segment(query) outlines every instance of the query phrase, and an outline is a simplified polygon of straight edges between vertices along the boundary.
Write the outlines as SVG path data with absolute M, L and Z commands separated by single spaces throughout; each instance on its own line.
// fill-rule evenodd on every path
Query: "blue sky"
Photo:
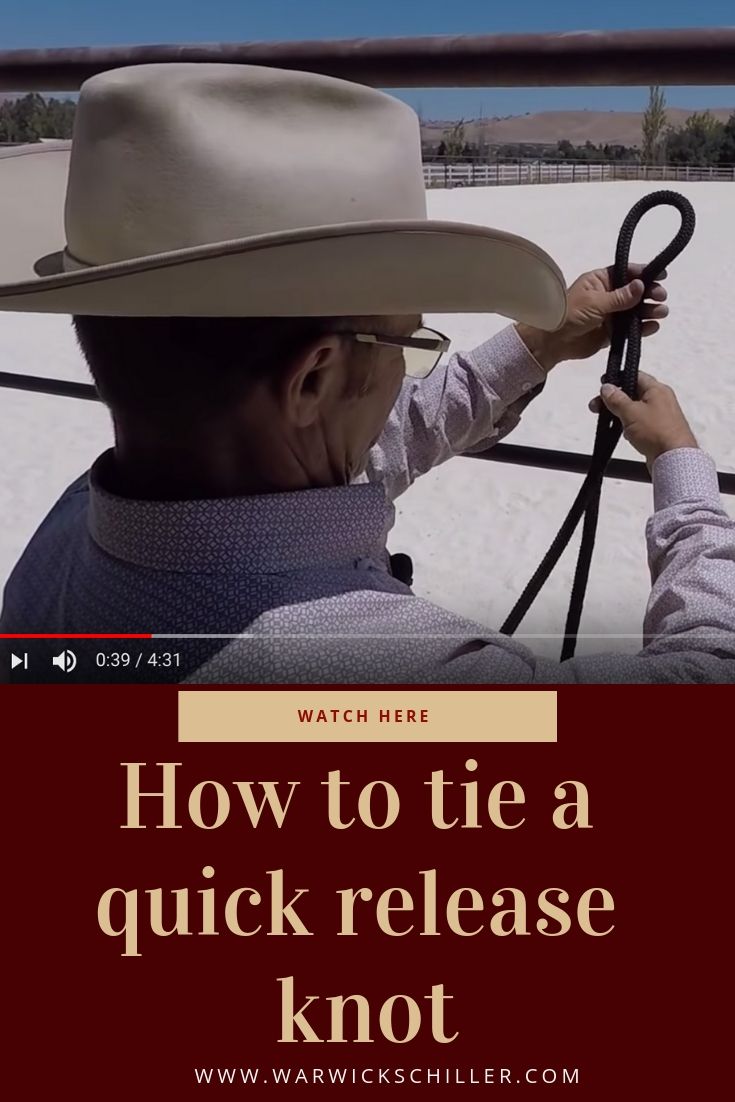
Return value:
M 626 0 L 594 8 L 588 0 L 508 0 L 502 4 L 488 0 L 30 0 L 2 0 L 1 49 L 13 48 L 172 42 L 200 42 L 451 34 L 479 34 L 657 27 L 725 26 L 735 24 L 734 0 L 670 0 L 665 5 Z M 575 89 L 464 89 L 392 90 L 428 117 L 472 117 L 480 114 L 501 115 L 566 108 L 641 109 L 648 93 L 642 89 L 579 88 Z M 719 88 L 668 88 L 668 103 L 686 107 L 735 106 L 735 87 Z

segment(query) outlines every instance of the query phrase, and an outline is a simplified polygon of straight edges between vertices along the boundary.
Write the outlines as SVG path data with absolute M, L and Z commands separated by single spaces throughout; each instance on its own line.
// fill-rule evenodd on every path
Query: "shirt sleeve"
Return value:
M 444 368 L 438 367 L 425 381 L 407 378 L 382 434 L 370 453 L 366 473 L 369 481 L 382 481 L 392 500 L 406 490 L 418 476 L 455 455 L 486 450 L 508 434 L 519 422 L 523 408 L 543 389 L 546 374 L 525 346 L 514 326 L 510 326 L 471 352 L 454 354 Z
M 723 507 L 719 493 L 715 463 L 709 456 L 696 449 L 679 449 L 660 456 L 654 464 L 654 513 L 647 525 L 647 544 L 652 587 L 644 624 L 645 654 L 662 654 L 680 648 L 682 639 L 691 647 L 706 652 L 721 647 L 723 651 L 735 651 L 735 524 Z
M 715 463 L 699 449 L 686 448 L 666 453 L 657 459 L 653 467 L 654 513 L 647 523 L 646 532 L 652 588 L 644 618 L 644 648 L 636 655 L 583 656 L 559 663 L 537 657 L 519 643 L 509 640 L 518 662 L 514 668 L 518 682 L 555 683 L 735 683 L 735 522 L 725 510 L 720 499 Z M 461 679 L 493 682 L 494 648 L 476 640 L 463 649 L 453 675 Z

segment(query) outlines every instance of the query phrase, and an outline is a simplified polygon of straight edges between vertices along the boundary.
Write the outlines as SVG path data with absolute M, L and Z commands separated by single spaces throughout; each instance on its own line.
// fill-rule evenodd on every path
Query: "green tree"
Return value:
M 724 126 L 722 145 L 720 151 L 719 163 L 727 165 L 735 165 L 735 110 Z
M 62 101 L 51 98 L 47 101 L 39 93 L 31 93 L 14 101 L 5 101 L 0 104 L 0 142 L 13 143 L 29 143 L 36 142 L 43 138 L 56 138 L 67 139 L 72 136 L 75 107 L 74 101 Z
M 683 127 L 669 130 L 667 138 L 668 158 L 672 164 L 691 164 L 707 166 L 722 163 L 721 156 L 727 137 L 727 128 L 708 111 L 696 113 L 689 117 Z
M 46 106 L 43 97 L 37 93 L 31 93 L 14 102 L 14 112 L 20 135 L 19 140 L 25 142 L 34 142 L 47 135 L 44 133 L 45 129 Z
M 16 126 L 14 116 L 12 110 L 12 105 L 9 101 L 5 101 L 0 104 L 0 142 L 7 143 L 11 143 L 19 140 L 16 135 Z
M 655 164 L 660 162 L 663 149 L 667 123 L 665 94 L 661 86 L 649 86 L 649 101 L 642 122 L 642 159 L 644 163 Z
M 447 160 L 451 163 L 461 158 L 463 154 L 466 141 L 464 119 L 457 121 L 451 128 L 444 131 L 443 137 Z

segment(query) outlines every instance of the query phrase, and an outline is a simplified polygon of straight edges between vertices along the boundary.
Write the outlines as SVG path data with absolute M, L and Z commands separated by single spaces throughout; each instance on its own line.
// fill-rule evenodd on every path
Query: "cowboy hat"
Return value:
M 134 66 L 98 74 L 82 85 L 72 141 L 27 146 L 0 154 L 0 306 L 1 310 L 132 316 L 308 316 L 405 314 L 425 312 L 495 312 L 548 330 L 560 326 L 567 301 L 563 276 L 548 254 L 527 240 L 488 227 L 427 219 L 418 120 L 409 106 L 375 89 L 316 74 L 254 66 L 179 63 Z

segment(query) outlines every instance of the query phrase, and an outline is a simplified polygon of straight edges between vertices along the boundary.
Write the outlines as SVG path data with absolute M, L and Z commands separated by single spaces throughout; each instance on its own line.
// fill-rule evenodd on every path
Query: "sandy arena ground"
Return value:
M 398 518 L 389 549 L 411 553 L 415 566 L 415 592 L 492 628 L 499 625 L 541 558 L 573 498 L 580 481 L 579 476 L 511 467 L 472 459 L 455 459 L 422 479 L 398 502 Z M 645 343 L 643 368 L 674 385 L 702 446 L 715 457 L 721 470 L 735 471 L 735 185 L 726 183 L 676 185 L 695 205 L 699 224 L 693 242 L 671 270 L 668 283 L 672 313 L 661 334 Z M 60 492 L 112 441 L 106 410 L 93 403 L 0 390 L 0 437 L 4 445 L 0 479 L 0 585 L 4 583 L 24 545 Z M 429 191 L 429 216 L 492 225 L 530 237 L 553 255 L 570 281 L 584 270 L 611 262 L 620 223 L 637 198 L 659 186 L 631 182 Z M 582 630 L 587 635 L 578 651 L 636 650 L 648 589 L 643 529 L 651 504 L 651 487 L 607 480 Z M 606 358 L 602 354 L 590 362 L 561 365 L 508 442 L 589 452 L 595 427 L 586 403 L 597 390 Z M 0 369 L 86 381 L 86 372 L 66 317 L 0 314 Z M 525 623 L 523 634 L 542 653 L 558 654 L 556 635 L 563 627 L 575 555 L 568 551 Z M 507 323 L 495 315 L 427 315 L 427 322 L 450 335 L 457 350 L 474 347 Z M 634 242 L 634 258 L 646 263 L 675 233 L 678 216 L 669 209 L 649 214 Z M 632 450 L 622 442 L 617 455 L 632 458 Z M 735 516 L 735 497 L 726 506 Z M 600 640 L 598 635 L 627 637 Z

